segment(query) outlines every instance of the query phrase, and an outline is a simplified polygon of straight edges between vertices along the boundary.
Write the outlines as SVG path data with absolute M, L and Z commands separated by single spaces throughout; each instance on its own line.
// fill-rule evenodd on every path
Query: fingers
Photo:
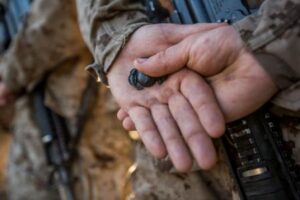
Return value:
M 209 136 L 214 138 L 219 137 L 225 132 L 225 120 L 222 113 L 214 94 L 212 90 L 208 84 L 199 76 L 194 74 L 183 80 L 180 89 L 182 93 L 188 100 L 197 114 L 200 121 Z
M 128 114 L 125 110 L 121 109 L 120 109 L 117 114 L 117 118 L 121 121 L 122 121 L 123 128 L 128 131 L 131 131 L 136 130 L 134 123 L 131 118 L 130 118 Z
M 169 155 L 173 163 L 177 170 L 182 171 L 184 172 L 189 170 L 192 167 L 193 161 L 189 151 L 182 137 L 180 132 L 177 127 L 176 123 L 173 118 L 169 110 L 167 105 L 161 104 L 156 104 L 151 107 L 151 113 L 159 131 L 164 142 Z
M 151 111 L 153 119 L 164 143 L 167 151 L 173 163 L 177 170 L 185 172 L 189 170 L 192 166 L 193 160 L 188 149 L 174 120 L 169 110 L 167 105 L 161 104 L 156 104 L 151 107 Z M 135 126 L 133 122 L 127 113 L 121 108 L 117 114 L 119 119 L 123 121 L 123 127 L 127 130 L 134 130 Z M 146 133 L 141 132 L 141 136 Z M 146 143 L 148 141 L 142 140 Z M 151 152 L 151 149 L 147 149 Z
M 204 169 L 208 169 L 212 167 L 216 162 L 216 153 L 212 142 L 210 138 L 200 123 L 190 104 L 183 96 L 179 95 L 173 95 L 169 100 L 169 105 L 172 115 L 176 121 L 183 136 L 192 153 L 200 168 Z
M 164 144 L 162 139 L 159 134 L 151 116 L 150 111 L 143 107 L 139 107 L 138 106 L 131 108 L 128 113 L 133 122 L 134 122 L 136 129 L 139 133 L 142 140 L 145 146 L 150 152 L 152 155 L 158 158 L 164 158 L 167 154 L 166 148 Z
M 209 31 L 226 25 L 222 24 L 206 24 L 186 25 L 164 24 L 160 24 L 161 33 L 164 37 L 164 41 L 167 41 L 170 47 L 154 55 L 147 59 L 139 58 L 134 61 L 134 64 L 136 68 L 144 73 L 154 77 L 161 76 L 174 72 L 186 66 L 189 59 L 189 49 L 193 44 L 195 42 L 195 38 L 188 38 L 196 33 L 200 33 Z M 207 46 L 203 41 L 204 49 L 205 51 Z
M 161 51 L 153 56 L 152 56 L 148 58 L 139 58 L 134 61 L 134 66 L 140 71 L 148 75 L 155 77 L 157 77 L 169 74 L 177 71 L 182 68 L 186 66 L 189 59 L 189 52 L 188 47 L 192 45 L 186 42 L 182 42 L 180 43 L 170 47 L 165 50 Z
M 244 46 L 244 45 L 240 37 L 232 27 L 222 25 L 224 26 L 190 35 L 184 39 L 157 53 L 147 59 L 143 59 L 139 58 L 135 60 L 134 64 L 137 69 L 146 74 L 156 77 L 166 75 L 174 72 L 184 67 L 187 67 L 199 73 L 204 76 L 212 76 L 220 72 L 237 58 Z
M 136 130 L 134 122 L 133 122 L 129 116 L 127 117 L 123 120 L 121 121 L 123 121 L 122 124 L 125 130 L 126 129 L 127 131 L 131 131 Z
M 121 121 L 122 121 L 127 117 L 129 116 L 127 112 L 121 108 L 121 110 L 120 108 L 118 112 L 117 113 L 117 118 Z

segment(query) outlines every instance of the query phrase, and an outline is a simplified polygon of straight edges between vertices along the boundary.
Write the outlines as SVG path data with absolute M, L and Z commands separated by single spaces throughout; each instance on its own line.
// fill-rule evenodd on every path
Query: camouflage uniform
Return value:
M 6 168 L 8 157 L 8 152 L 12 137 L 9 130 L 11 121 L 13 116 L 13 106 L 9 106 L 7 107 L 0 107 L 0 199 L 4 199 L 3 200 L 7 199 L 7 185 Z
M 91 56 L 82 39 L 77 22 L 75 1 L 71 0 L 35 0 L 22 28 L 1 61 L 0 73 L 5 84 L 13 91 L 17 93 L 23 90 L 27 91 L 29 95 L 24 95 L 17 101 L 17 113 L 14 123 L 14 138 L 11 148 L 8 168 L 9 190 L 9 198 L 15 200 L 38 200 L 59 199 L 57 189 L 49 189 L 48 184 L 49 175 L 51 170 L 47 165 L 39 131 L 33 117 L 32 98 L 30 92 L 41 79 L 48 75 L 46 87 L 45 104 L 50 108 L 67 119 L 70 130 L 74 131 L 76 118 L 80 103 L 87 81 L 87 74 L 83 69 L 92 60 Z M 106 88 L 102 87 L 98 90 L 97 100 L 93 110 L 89 112 L 79 147 L 79 157 L 74 164 L 75 179 L 78 199 L 94 199 L 117 200 L 122 198 L 124 186 L 126 185 L 126 173 L 131 164 L 130 157 L 130 150 L 131 142 L 115 117 L 116 106 Z
M 285 140 L 294 143 L 295 147 L 293 156 L 298 164 L 300 164 L 300 105 L 299 101 L 300 95 L 300 71 L 299 64 L 300 40 L 299 32 L 300 4 L 299 0 L 266 0 L 257 14 L 248 17 L 234 25 L 241 35 L 245 42 L 265 69 L 271 76 L 280 89 L 279 94 L 272 101 L 277 114 L 280 113 Z M 236 187 L 229 173 L 222 148 L 216 145 L 219 157 L 218 164 L 212 169 L 208 171 L 200 171 L 187 174 L 169 173 L 172 167 L 168 161 L 159 161 L 154 159 L 145 151 L 144 146 L 138 145 L 136 169 L 132 175 L 135 198 L 140 200 L 157 199 L 163 200 L 168 199 L 177 200 L 182 199 L 239 199 Z M 89 45 L 99 66 L 89 69 L 106 83 L 105 75 L 116 58 L 130 35 L 137 29 L 147 23 L 147 19 L 139 1 L 115 0 L 110 1 L 100 0 L 78 0 L 80 21 L 85 40 Z M 249 0 L 250 5 L 254 7 L 263 1 Z M 170 5 L 166 0 L 163 5 Z
M 7 186 L 6 173 L 6 168 L 8 156 L 8 152 L 12 137 L 10 133 L 10 126 L 14 113 L 14 106 L 12 105 L 8 105 L 10 106 L 6 106 L 0 107 L 0 199 L 4 199 L 3 200 L 7 199 L 7 191 L 6 184 Z M 7 4 L 7 0 L 0 0 L 0 4 L 4 6 Z M 0 60 L 1 58 L 2 54 L 1 56 L 0 54 Z

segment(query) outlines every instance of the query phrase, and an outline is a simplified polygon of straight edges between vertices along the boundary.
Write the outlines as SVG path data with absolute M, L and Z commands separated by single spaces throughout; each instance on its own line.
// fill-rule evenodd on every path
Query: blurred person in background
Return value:
M 1 106 L 6 106 L 16 101 L 16 115 L 14 120 L 13 139 L 10 149 L 7 171 L 9 199 L 18 200 L 40 200 L 63 199 L 55 186 L 53 188 L 51 181 L 53 166 L 48 166 L 43 144 L 41 137 L 41 132 L 37 124 L 37 111 L 34 110 L 32 93 L 41 81 L 45 81 L 45 106 L 66 119 L 68 128 L 71 133 L 76 131 L 78 122 L 77 118 L 81 105 L 81 101 L 88 83 L 88 75 L 84 70 L 85 66 L 91 62 L 92 58 L 82 39 L 77 22 L 77 16 L 75 6 L 75 1 L 71 0 L 62 1 L 58 0 L 34 0 L 21 28 L 10 46 L 1 59 L 0 64 L 0 98 Z M 82 135 L 77 148 L 78 154 L 72 163 L 72 173 L 71 180 L 76 199 L 99 199 L 114 200 L 121 199 L 126 192 L 127 172 L 131 164 L 131 141 L 128 136 L 114 116 L 117 108 L 108 90 L 101 86 L 96 91 L 92 97 L 94 101 L 87 113 Z

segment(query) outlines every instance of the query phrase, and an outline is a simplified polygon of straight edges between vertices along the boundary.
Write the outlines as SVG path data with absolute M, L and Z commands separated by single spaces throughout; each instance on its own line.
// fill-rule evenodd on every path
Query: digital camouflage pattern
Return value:
M 47 166 L 38 128 L 34 120 L 34 113 L 32 107 L 32 97 L 30 92 L 38 82 L 47 75 L 45 104 L 50 108 L 68 119 L 70 131 L 74 131 L 75 126 L 75 120 L 79 107 L 82 95 L 86 86 L 88 74 L 84 71 L 85 66 L 91 62 L 92 58 L 81 37 L 81 33 L 77 24 L 77 14 L 74 0 L 35 0 L 22 28 L 9 49 L 1 60 L 0 74 L 5 84 L 13 91 L 17 93 L 24 90 L 28 93 L 19 98 L 16 106 L 17 113 L 14 122 L 14 136 L 10 151 L 8 167 L 8 180 L 9 198 L 13 200 L 55 200 L 59 199 L 56 187 L 49 187 L 49 176 L 52 169 Z M 73 165 L 74 181 L 78 199 L 91 199 L 120 200 L 126 193 L 127 171 L 131 163 L 130 155 L 131 149 L 131 141 L 115 117 L 117 108 L 108 90 L 103 87 L 99 87 L 96 104 L 93 109 L 88 115 L 88 119 L 84 129 L 83 136 L 78 148 L 79 156 Z
M 263 3 L 258 13 L 243 20 L 235 24 L 234 26 L 241 34 L 241 36 L 250 50 L 253 51 L 255 56 L 272 78 L 280 90 L 280 92 L 272 99 L 273 111 L 279 118 L 280 123 L 283 133 L 284 140 L 288 142 L 293 148 L 293 157 L 298 165 L 300 165 L 300 84 L 300 60 L 298 54 L 300 50 L 300 0 L 280 0 L 272 1 L 266 0 Z
M 143 6 L 136 0 L 131 1 L 125 0 L 112 0 L 108 1 L 102 0 L 98 0 L 94 1 L 90 0 L 77 0 L 79 21 L 84 40 L 85 40 L 94 57 L 95 61 L 98 65 L 93 65 L 88 67 L 88 71 L 98 78 L 104 83 L 107 84 L 105 76 L 110 66 L 132 33 L 141 26 L 147 24 L 147 18 L 144 12 Z
M 239 31 L 245 43 L 270 75 L 281 90 L 273 99 L 274 109 L 280 118 L 285 140 L 291 143 L 293 147 L 293 155 L 297 163 L 300 164 L 300 91 L 299 77 L 300 71 L 299 66 L 300 62 L 298 54 L 300 46 L 300 28 L 299 24 L 300 14 L 300 0 L 266 0 L 257 14 L 248 17 L 233 26 Z M 217 166 L 208 171 L 200 171 L 187 174 L 180 174 L 172 171 L 172 164 L 167 160 L 155 160 L 148 155 L 142 145 L 138 147 L 136 164 L 132 174 L 133 188 L 135 193 L 131 199 L 142 200 L 158 200 L 173 199 L 171 200 L 198 199 L 239 199 L 237 188 L 230 175 L 224 156 L 223 149 L 216 142 L 219 158 Z M 88 70 L 94 74 L 106 84 L 105 76 L 113 62 L 131 34 L 138 28 L 147 23 L 144 12 L 139 1 L 117 0 L 108 1 L 102 0 L 77 0 L 80 23 L 85 40 L 93 53 L 95 60 L 99 65 L 91 66 Z M 248 0 L 250 6 L 254 8 L 261 4 L 262 0 Z M 161 0 L 162 4 L 170 8 L 170 0 Z
M 300 73 L 299 64 L 300 66 L 300 58 L 297 56 L 300 49 L 300 42 L 299 38 L 300 28 L 300 0 L 285 0 L 283 1 L 266 1 L 262 4 L 261 8 L 257 14 L 249 17 L 235 24 L 234 27 L 240 32 L 242 37 L 249 48 L 254 54 L 268 73 L 270 74 L 274 81 L 281 90 L 287 89 L 288 87 L 292 86 L 293 90 L 297 91 L 296 85 L 299 85 Z M 287 95 L 285 90 L 285 100 L 275 100 L 279 105 L 296 112 L 300 110 L 299 102 L 296 102 L 295 96 L 291 95 Z

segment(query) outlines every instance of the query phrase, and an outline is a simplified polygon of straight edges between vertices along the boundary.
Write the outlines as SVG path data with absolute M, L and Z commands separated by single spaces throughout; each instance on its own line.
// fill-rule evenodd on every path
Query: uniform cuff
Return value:
M 91 74 L 99 81 L 107 85 L 108 85 L 107 77 L 106 76 L 111 66 L 117 57 L 119 53 L 125 45 L 131 35 L 132 34 L 139 28 L 143 26 L 149 24 L 146 22 L 141 22 L 139 23 L 133 24 L 129 26 L 127 26 L 115 33 L 111 36 L 106 35 L 102 35 L 102 40 L 110 40 L 108 44 L 104 47 L 103 48 L 103 44 L 99 45 L 97 45 L 95 49 L 94 54 L 95 63 L 86 67 L 86 70 Z
M 284 89 L 290 86 L 294 83 L 293 79 L 290 75 L 294 73 L 288 69 L 290 69 L 288 65 L 283 61 L 279 58 L 270 54 L 262 53 L 254 53 L 255 58 L 256 58 L 261 65 L 270 76 L 279 89 Z

